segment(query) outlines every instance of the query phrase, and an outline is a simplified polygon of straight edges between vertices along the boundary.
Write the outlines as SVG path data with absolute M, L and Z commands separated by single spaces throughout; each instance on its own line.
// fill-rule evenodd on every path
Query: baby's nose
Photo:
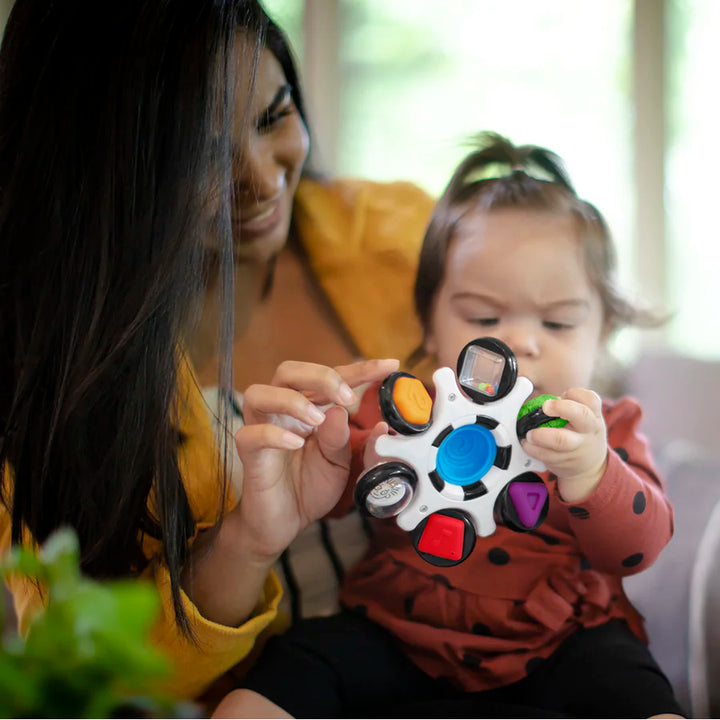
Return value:
M 518 358 L 525 357 L 536 357 L 539 353 L 539 347 L 537 334 L 529 327 L 523 324 L 519 324 L 507 328 L 500 339 L 504 341 Z

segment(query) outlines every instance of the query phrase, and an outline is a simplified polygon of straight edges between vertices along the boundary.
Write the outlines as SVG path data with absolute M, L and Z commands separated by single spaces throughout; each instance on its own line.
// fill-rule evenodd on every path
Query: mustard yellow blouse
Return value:
M 204 618 L 186 595 L 182 592 L 182 600 L 196 641 L 194 645 L 179 630 L 175 622 L 168 571 L 162 563 L 160 543 L 147 537 L 142 548 L 150 562 L 140 577 L 155 583 L 160 596 L 161 612 L 153 632 L 153 639 L 175 666 L 175 672 L 171 681 L 163 686 L 164 690 L 179 698 L 195 698 L 219 676 L 248 656 L 262 633 L 278 631 L 286 625 L 285 620 L 277 614 L 282 591 L 277 575 L 270 573 L 252 616 L 239 627 L 226 627 Z M 217 521 L 221 497 L 221 487 L 218 477 L 218 452 L 211 427 L 209 414 L 189 368 L 185 366 L 180 375 L 181 395 L 185 400 L 181 405 L 180 427 L 186 438 L 180 450 L 179 461 L 189 502 L 196 520 L 195 532 L 211 526 Z M 19 576 L 9 581 L 21 633 L 27 633 L 33 615 L 41 608 L 42 599 L 35 585 Z M 11 518 L 4 506 L 0 505 L 0 555 L 9 550 L 11 533 Z M 228 496 L 226 507 L 234 501 Z

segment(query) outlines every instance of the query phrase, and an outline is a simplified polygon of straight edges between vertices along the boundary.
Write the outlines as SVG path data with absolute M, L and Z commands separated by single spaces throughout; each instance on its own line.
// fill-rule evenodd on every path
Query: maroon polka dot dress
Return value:
M 410 658 L 428 675 L 445 678 L 469 693 L 514 683 L 553 653 L 564 638 L 580 627 L 594 627 L 616 617 L 625 619 L 635 634 L 646 640 L 641 618 L 623 593 L 621 578 L 648 568 L 671 537 L 673 513 L 643 436 L 637 431 L 642 412 L 634 400 L 625 398 L 603 404 L 610 449 L 606 473 L 592 496 L 575 506 L 561 501 L 551 475 L 543 478 L 550 492 L 549 516 L 536 532 L 516 533 L 500 526 L 494 535 L 479 539 L 468 560 L 454 567 L 439 568 L 423 561 L 414 550 L 409 534 L 398 528 L 393 519 L 373 521 L 374 536 L 368 552 L 349 574 L 340 595 L 344 606 L 366 613 L 370 619 L 389 630 L 401 643 Z M 380 418 L 374 388 L 369 388 L 353 421 L 353 479 L 361 473 L 361 450 L 368 432 Z M 334 514 L 347 511 L 352 503 L 352 482 Z

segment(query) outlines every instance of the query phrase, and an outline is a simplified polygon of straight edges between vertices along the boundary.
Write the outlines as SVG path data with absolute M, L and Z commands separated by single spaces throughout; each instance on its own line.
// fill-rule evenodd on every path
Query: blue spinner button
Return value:
M 436 469 L 444 481 L 450 484 L 463 486 L 471 484 L 481 479 L 494 463 L 497 452 L 497 446 L 493 435 L 490 430 L 477 424 L 469 424 L 452 430 L 439 446 L 436 458 Z

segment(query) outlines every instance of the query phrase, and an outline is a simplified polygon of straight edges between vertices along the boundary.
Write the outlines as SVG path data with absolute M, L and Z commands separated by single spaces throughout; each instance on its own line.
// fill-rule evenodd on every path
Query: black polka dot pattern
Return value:
M 439 574 L 433 574 L 430 579 L 440 584 L 445 585 L 448 589 L 452 589 L 453 587 L 451 583 L 447 577 L 443 575 Z
M 638 515 L 643 513 L 646 508 L 646 496 L 642 491 L 638 491 L 635 495 L 633 499 L 633 509 L 634 513 Z
M 542 664 L 544 660 L 540 657 L 536 657 L 529 659 L 525 666 L 526 671 L 528 675 L 534 671 Z
M 480 658 L 468 653 L 464 653 L 462 660 L 463 664 L 469 667 L 473 667 L 474 668 L 479 666 L 482 662 Z
M 644 557 L 643 553 L 636 553 L 626 557 L 622 562 L 623 567 L 634 567 L 641 563 Z
M 629 454 L 625 448 L 619 447 L 618 448 L 614 448 L 615 453 L 625 462 L 627 462 L 629 458 Z
M 472 626 L 472 630 L 473 634 L 487 636 L 491 636 L 491 632 L 490 627 L 483 623 L 477 622 Z
M 582 507 L 578 506 L 571 506 L 569 509 L 570 514 L 574 517 L 581 520 L 585 520 L 589 518 L 590 514 L 588 510 Z
M 414 606 L 415 596 L 410 596 L 405 598 L 404 603 L 404 611 L 407 616 L 411 615 Z
M 580 569 L 583 570 L 589 570 L 591 569 L 591 565 L 588 559 L 584 557 L 582 557 L 580 563 Z
M 508 552 L 504 549 L 497 547 L 493 547 L 488 552 L 488 559 L 492 564 L 500 566 L 507 564 L 510 560 L 510 556 Z

